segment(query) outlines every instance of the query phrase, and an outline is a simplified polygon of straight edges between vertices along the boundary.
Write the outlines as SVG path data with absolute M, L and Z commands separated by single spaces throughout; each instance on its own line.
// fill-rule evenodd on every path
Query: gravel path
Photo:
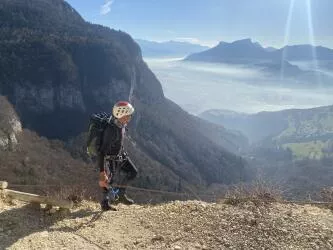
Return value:
M 10 204 L 0 198 L 0 249 L 122 249 L 333 249 L 333 214 L 331 210 L 308 205 L 299 205 L 274 203 L 267 205 L 257 206 L 250 202 L 236 206 L 208 203 L 197 201 L 189 201 L 185 202 L 177 201 L 161 205 L 151 206 L 143 206 L 135 205 L 131 206 L 117 205 L 117 211 L 100 212 L 99 205 L 92 202 L 84 202 L 78 207 L 72 210 L 70 214 L 55 213 L 50 215 L 41 209 L 37 209 L 24 203 L 17 202 Z

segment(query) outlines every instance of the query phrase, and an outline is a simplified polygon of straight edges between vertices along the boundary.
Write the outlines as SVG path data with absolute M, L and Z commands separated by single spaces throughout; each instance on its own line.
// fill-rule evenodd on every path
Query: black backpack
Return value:
M 93 114 L 90 118 L 88 133 L 87 148 L 87 152 L 90 157 L 96 156 L 100 149 L 102 143 L 103 133 L 107 125 L 110 118 L 110 117 L 111 116 L 104 112 L 101 113 Z

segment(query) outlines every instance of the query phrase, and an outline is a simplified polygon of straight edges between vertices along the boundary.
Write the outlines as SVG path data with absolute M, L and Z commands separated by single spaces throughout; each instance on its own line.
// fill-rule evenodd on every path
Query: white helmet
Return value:
M 125 116 L 130 115 L 132 115 L 134 113 L 134 109 L 132 105 L 129 102 L 125 101 L 119 101 L 114 105 L 112 113 L 114 117 L 118 119 Z

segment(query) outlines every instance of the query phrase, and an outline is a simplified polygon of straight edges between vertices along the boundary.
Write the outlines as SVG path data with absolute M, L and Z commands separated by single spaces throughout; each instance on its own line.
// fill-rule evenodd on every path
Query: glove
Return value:
M 108 186 L 108 177 L 106 173 L 105 172 L 105 171 L 101 172 L 100 171 L 99 178 L 99 186 L 102 188 L 107 188 Z

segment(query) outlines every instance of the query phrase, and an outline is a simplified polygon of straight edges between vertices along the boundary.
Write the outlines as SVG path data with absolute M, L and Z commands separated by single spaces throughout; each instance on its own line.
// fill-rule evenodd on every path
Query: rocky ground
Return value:
M 48 214 L 43 210 L 21 202 L 9 202 L 2 198 L 0 202 L 0 249 L 161 249 L 333 249 L 333 215 L 332 210 L 308 205 L 300 205 L 275 203 L 257 205 L 251 202 L 242 203 L 236 206 L 216 203 L 207 203 L 199 201 L 177 201 L 159 205 L 134 206 L 117 205 L 117 211 L 100 212 L 98 203 L 85 201 L 67 214 L 59 212 Z

